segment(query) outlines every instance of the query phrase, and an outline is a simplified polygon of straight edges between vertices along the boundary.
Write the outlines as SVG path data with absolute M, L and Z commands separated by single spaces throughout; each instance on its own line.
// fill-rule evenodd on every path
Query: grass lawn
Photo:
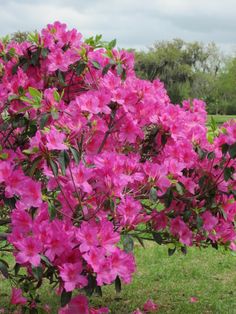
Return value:
M 211 117 L 213 117 L 217 124 L 221 124 L 228 120 L 232 119 L 236 119 L 236 116 L 234 115 L 208 115 L 208 121 L 210 121 Z
M 181 313 L 185 314 L 192 313 L 207 314 L 214 313 L 236 313 L 236 258 L 229 252 L 217 251 L 211 248 L 200 250 L 196 248 L 190 248 L 186 256 L 178 252 L 169 258 L 166 247 L 148 243 L 145 250 L 137 244 L 135 251 L 138 266 L 136 274 L 131 285 L 122 287 L 122 291 L 118 297 L 113 286 L 108 286 L 103 288 L 103 297 L 94 297 L 90 299 L 94 306 L 107 305 L 113 314 L 129 314 L 138 307 L 142 308 L 142 305 L 149 297 L 159 304 L 160 309 L 158 313 Z M 52 309 L 51 313 L 57 313 L 58 301 L 54 294 L 50 288 L 44 288 L 41 292 L 43 302 L 52 305 Z M 7 303 L 9 299 L 10 289 L 7 282 L 3 280 L 1 282 L 1 290 L 0 307 L 6 307 L 7 313 L 11 313 Z M 189 302 L 192 296 L 198 298 L 198 302 L 194 303 Z

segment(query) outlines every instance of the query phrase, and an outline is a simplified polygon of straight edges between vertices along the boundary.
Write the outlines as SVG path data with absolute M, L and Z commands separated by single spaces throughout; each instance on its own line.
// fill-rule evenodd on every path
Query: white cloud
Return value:
M 120 47 L 147 47 L 157 40 L 171 39 L 179 37 L 191 41 L 195 40 L 207 42 L 214 41 L 224 47 L 229 46 L 236 42 L 236 35 L 234 31 L 236 27 L 236 0 L 189 0 L 50 0 L 10 0 L 8 1 L 0 0 L 0 35 L 14 32 L 18 30 L 22 31 L 40 29 L 47 24 L 57 20 L 59 20 L 67 23 L 69 27 L 75 27 L 86 36 L 101 33 L 105 39 L 109 40 L 116 37 Z

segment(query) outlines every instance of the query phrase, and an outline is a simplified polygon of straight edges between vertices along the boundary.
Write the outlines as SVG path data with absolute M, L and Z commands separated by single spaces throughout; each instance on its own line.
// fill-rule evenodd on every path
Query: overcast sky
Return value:
M 0 36 L 12 33 L 18 30 L 25 31 L 38 30 L 47 24 L 57 20 L 67 23 L 69 27 L 75 27 L 86 37 L 97 34 L 103 34 L 104 40 L 110 40 L 116 37 L 119 47 L 144 48 L 151 46 L 154 41 L 161 40 L 168 40 L 174 38 L 181 38 L 188 41 L 196 40 L 206 42 L 215 41 L 223 50 L 228 51 L 232 48 L 236 48 L 236 0 L 0 0 Z

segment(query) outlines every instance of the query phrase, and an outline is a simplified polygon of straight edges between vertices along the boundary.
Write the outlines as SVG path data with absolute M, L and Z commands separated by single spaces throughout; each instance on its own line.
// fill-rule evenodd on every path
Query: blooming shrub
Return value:
M 0 272 L 13 283 L 12 303 L 22 307 L 24 312 L 35 313 L 41 307 L 37 289 L 47 281 L 60 294 L 61 306 L 59 313 L 107 313 L 107 308 L 97 309 L 90 308 L 85 294 L 102 293 L 101 286 L 114 283 L 119 292 L 122 283 L 129 284 L 136 269 L 132 243 L 136 240 L 143 244 L 143 240 L 148 239 L 161 244 L 171 243 L 170 256 L 177 248 L 186 253 L 186 246 L 223 246 L 234 250 L 236 236 L 234 222 L 236 211 L 235 194 L 236 122 L 230 121 L 219 130 L 207 133 L 205 104 L 201 100 L 185 101 L 180 105 L 172 105 L 162 83 L 158 80 L 151 82 L 138 79 L 134 72 L 134 62 L 132 53 L 115 49 L 115 40 L 109 43 L 101 42 L 101 36 L 82 41 L 82 35 L 74 29 L 67 30 L 66 25 L 56 22 L 42 30 L 40 34 L 32 34 L 28 41 L 22 43 L 10 42 L 0 42 L 0 159 L 1 235 L 0 250 L 13 255 L 16 263 L 12 271 L 3 257 L 0 261 Z M 74 290 L 78 291 L 78 295 L 71 297 Z

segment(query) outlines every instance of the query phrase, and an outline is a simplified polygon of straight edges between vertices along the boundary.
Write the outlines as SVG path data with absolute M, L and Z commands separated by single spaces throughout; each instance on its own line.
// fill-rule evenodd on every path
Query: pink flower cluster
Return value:
M 187 246 L 207 244 L 215 247 L 219 244 L 236 250 L 236 234 L 234 224 L 236 209 L 235 197 L 236 193 L 235 173 L 236 165 L 236 124 L 233 120 L 224 125 L 212 143 L 207 140 L 207 116 L 204 102 L 196 99 L 179 104 L 172 104 L 162 83 L 158 79 L 151 83 L 135 76 L 133 54 L 126 51 L 117 51 L 111 43 L 104 44 L 97 39 L 82 40 L 82 35 L 75 30 L 68 30 L 65 24 L 55 22 L 42 30 L 32 41 L 0 43 L 0 182 L 1 210 L 8 213 L 10 220 L 8 242 L 13 246 L 15 259 L 18 267 L 24 267 L 27 274 L 22 282 L 17 276 L 17 272 L 10 274 L 26 294 L 30 289 L 37 289 L 46 277 L 59 290 L 63 306 L 59 313 L 106 313 L 107 309 L 90 309 L 86 297 L 82 294 L 71 299 L 71 293 L 76 289 L 91 294 L 102 286 L 116 282 L 129 283 L 135 270 L 135 263 L 132 251 L 134 238 L 142 242 L 142 238 L 150 238 L 159 243 L 179 242 L 183 248 Z M 26 304 L 26 300 L 18 290 L 13 290 L 12 304 Z M 29 304 L 35 303 L 34 294 L 29 293 Z

